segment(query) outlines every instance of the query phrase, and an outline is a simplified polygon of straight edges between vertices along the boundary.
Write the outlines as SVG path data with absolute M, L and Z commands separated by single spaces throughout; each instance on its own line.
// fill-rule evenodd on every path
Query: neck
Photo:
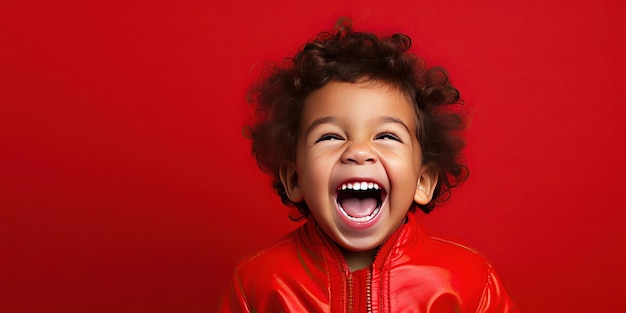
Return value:
M 350 270 L 352 272 L 371 266 L 374 261 L 377 254 L 378 254 L 379 250 L 384 249 L 385 243 L 391 238 L 396 238 L 399 229 L 396 229 L 389 238 L 386 239 L 384 243 L 380 246 L 374 249 L 365 251 L 351 251 L 339 246 L 339 247 Z M 385 249 L 383 252 L 383 256 L 387 254 L 389 249 Z M 406 218 L 404 223 L 408 222 Z M 395 239 L 391 240 L 395 242 Z
M 376 253 L 377 249 L 372 250 L 355 252 L 356 251 L 350 251 L 342 248 L 342 253 L 349 268 L 351 272 L 362 269 L 369 266 L 373 263 Z

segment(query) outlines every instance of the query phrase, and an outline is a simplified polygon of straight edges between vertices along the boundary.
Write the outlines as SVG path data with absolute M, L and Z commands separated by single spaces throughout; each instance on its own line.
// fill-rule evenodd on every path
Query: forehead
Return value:
M 306 128 L 312 123 L 322 118 L 335 117 L 342 118 L 352 121 L 372 121 L 387 117 L 401 120 L 415 130 L 416 120 L 416 113 L 414 107 L 408 100 L 406 96 L 396 88 L 382 82 L 363 82 L 353 83 L 332 81 L 323 87 L 313 92 L 306 98 L 301 118 L 301 127 Z

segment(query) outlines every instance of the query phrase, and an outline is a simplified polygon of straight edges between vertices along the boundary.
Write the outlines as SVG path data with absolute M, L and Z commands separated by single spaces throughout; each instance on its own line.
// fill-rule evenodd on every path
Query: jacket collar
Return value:
M 387 264 L 397 257 L 403 255 L 403 250 L 409 247 L 415 247 L 414 241 L 419 241 L 423 234 L 423 232 L 416 220 L 416 215 L 412 212 L 408 212 L 405 222 L 380 246 L 373 263 L 373 268 L 380 270 Z M 322 230 L 312 217 L 307 220 L 303 241 L 308 251 L 314 259 L 326 262 L 329 268 L 339 268 L 343 271 L 348 271 L 348 267 L 340 250 L 336 244 Z

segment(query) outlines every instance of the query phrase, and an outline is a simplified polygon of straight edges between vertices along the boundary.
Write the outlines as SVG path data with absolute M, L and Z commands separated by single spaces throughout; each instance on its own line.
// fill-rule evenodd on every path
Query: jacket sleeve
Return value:
M 233 312 L 242 313 L 249 313 L 254 311 L 249 308 L 243 289 L 243 288 L 236 271 L 235 271 L 231 280 L 229 287 L 224 294 L 219 305 L 217 312 L 222 313 L 229 313 Z
M 475 312 L 486 313 L 520 313 L 519 309 L 508 295 L 500 279 L 492 267 L 489 267 L 487 282 L 482 294 L 477 311 Z

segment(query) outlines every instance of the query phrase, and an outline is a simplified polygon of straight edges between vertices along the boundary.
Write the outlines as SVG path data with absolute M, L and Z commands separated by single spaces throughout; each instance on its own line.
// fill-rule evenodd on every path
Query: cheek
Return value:
M 417 165 L 417 167 L 421 167 L 423 159 L 423 155 L 421 147 L 419 142 L 414 138 L 413 143 L 412 155 Z
M 400 192 L 401 195 L 411 194 L 411 199 L 418 182 L 421 168 L 421 159 L 414 157 L 407 153 L 401 157 L 396 158 L 388 161 L 385 165 L 388 175 L 393 187 Z
M 334 163 L 327 159 L 319 158 L 316 162 L 308 164 L 307 170 L 312 179 L 317 185 L 318 187 L 322 186 L 319 184 L 324 184 L 328 183 L 334 167 Z
M 300 186 L 303 191 L 305 197 L 309 196 L 314 192 L 320 190 L 325 181 L 325 174 L 328 174 L 324 164 L 316 163 L 309 159 L 301 162 L 297 164 L 298 182 Z
M 422 166 L 422 156 L 421 149 L 417 148 L 416 148 L 415 149 L 414 148 L 409 156 L 408 156 L 410 159 L 407 164 L 412 164 L 414 170 L 418 175 L 420 171 Z
M 392 168 L 396 171 L 399 171 L 406 175 L 407 171 L 414 172 L 418 172 L 421 165 L 421 154 L 418 152 L 409 150 L 400 152 L 395 151 L 386 157 L 385 166 Z

